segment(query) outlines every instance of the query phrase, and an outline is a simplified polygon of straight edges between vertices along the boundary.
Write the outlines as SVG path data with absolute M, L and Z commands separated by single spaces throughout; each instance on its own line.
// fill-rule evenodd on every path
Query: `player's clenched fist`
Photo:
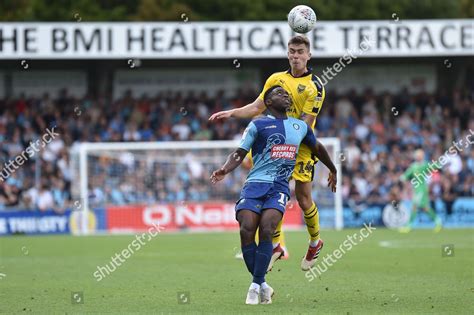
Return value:
M 220 169 L 213 172 L 210 178 L 212 184 L 214 184 L 219 181 L 220 181 L 225 177 L 226 173 L 223 167 Z
M 328 178 L 328 187 L 330 187 L 332 192 L 336 192 L 337 178 L 337 173 L 334 173 L 330 172 Z

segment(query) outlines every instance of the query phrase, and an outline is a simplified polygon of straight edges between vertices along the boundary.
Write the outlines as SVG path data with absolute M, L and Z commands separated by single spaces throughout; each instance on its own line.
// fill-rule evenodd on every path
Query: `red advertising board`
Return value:
M 163 232 L 183 229 L 198 230 L 233 230 L 238 229 L 238 224 L 235 218 L 235 203 L 209 202 L 211 203 L 172 203 L 166 204 L 144 205 L 110 206 L 106 208 L 106 222 L 107 230 L 113 232 L 125 232 L 144 231 L 155 224 L 165 228 Z M 285 215 L 284 226 L 300 226 L 302 223 L 302 217 L 301 212 L 297 204 L 289 203 Z

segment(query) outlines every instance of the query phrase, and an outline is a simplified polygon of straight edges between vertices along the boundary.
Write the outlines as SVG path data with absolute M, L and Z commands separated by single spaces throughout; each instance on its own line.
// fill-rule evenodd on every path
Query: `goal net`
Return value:
M 209 180 L 210 174 L 224 163 L 227 157 L 238 146 L 238 141 L 194 141 L 190 142 L 131 142 L 109 143 L 80 143 L 71 149 L 73 176 L 72 194 L 74 202 L 73 213 L 77 227 L 72 230 L 79 234 L 110 233 L 134 233 L 146 230 L 154 225 L 161 225 L 167 231 L 193 230 L 202 231 L 235 229 L 238 227 L 235 217 L 234 207 L 248 172 L 246 168 L 241 166 L 228 175 L 222 182 L 212 185 Z M 321 163 L 316 163 L 313 184 L 313 197 L 319 207 L 321 227 L 341 229 L 343 225 L 341 185 L 341 167 L 337 162 L 340 143 L 338 138 L 321 138 L 320 141 L 325 145 L 338 169 L 338 186 L 337 193 L 332 193 L 327 186 L 328 169 Z M 294 181 L 290 183 L 292 194 L 285 213 L 284 229 L 300 229 L 305 227 L 303 217 L 294 194 Z

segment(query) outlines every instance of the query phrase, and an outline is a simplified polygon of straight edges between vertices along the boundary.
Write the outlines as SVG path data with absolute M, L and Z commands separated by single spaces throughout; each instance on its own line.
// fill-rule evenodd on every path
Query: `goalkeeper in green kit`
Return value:
M 405 172 L 401 177 L 402 181 L 410 180 L 410 181 L 413 186 L 412 210 L 408 224 L 399 231 L 403 233 L 408 233 L 411 229 L 419 208 L 423 209 L 435 223 L 435 232 L 439 232 L 442 227 L 441 220 L 430 206 L 429 191 L 429 185 L 427 182 L 428 177 L 431 177 L 431 172 L 440 169 L 436 165 L 432 166 L 424 160 L 424 152 L 420 149 L 415 151 L 415 161 Z

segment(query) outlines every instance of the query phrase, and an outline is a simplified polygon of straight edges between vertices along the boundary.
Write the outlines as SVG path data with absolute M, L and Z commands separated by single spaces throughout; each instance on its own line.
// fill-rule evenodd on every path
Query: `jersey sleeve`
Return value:
M 260 99 L 263 101 L 264 99 L 264 95 L 267 90 L 271 87 L 275 85 L 277 85 L 276 74 L 272 74 L 266 81 L 263 89 L 258 97 Z
M 251 148 L 257 137 L 258 132 L 257 129 L 256 125 L 252 122 L 251 121 L 245 130 L 242 136 L 242 138 L 239 144 L 239 148 L 243 149 L 249 152 Z
M 302 143 L 303 143 L 309 147 L 314 147 L 316 144 L 316 138 L 314 134 L 312 129 L 305 123 L 303 124 L 305 125 L 307 130 L 306 133 L 305 137 L 303 138 Z
M 409 179 L 413 176 L 414 170 L 414 166 L 412 165 L 401 175 L 400 179 L 404 181 L 408 180 Z
M 325 96 L 325 90 L 324 86 L 321 81 L 317 76 L 313 75 L 312 80 L 312 88 L 308 89 L 308 95 L 304 104 L 303 108 L 303 112 L 310 115 L 317 116 L 319 113 L 322 107 Z

